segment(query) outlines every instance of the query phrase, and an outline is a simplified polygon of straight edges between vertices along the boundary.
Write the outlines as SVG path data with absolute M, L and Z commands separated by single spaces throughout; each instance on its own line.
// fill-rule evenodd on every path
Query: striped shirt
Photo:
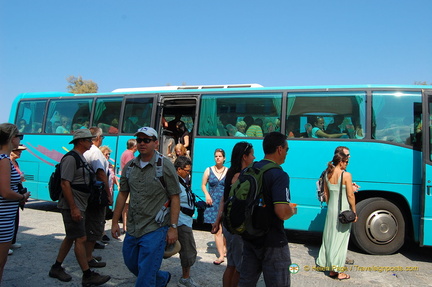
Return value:
M 6 199 L 0 196 L 0 242 L 7 242 L 12 241 L 15 225 L 15 218 L 18 208 L 19 202 Z M 0 160 L 9 159 L 11 168 L 11 174 L 10 183 L 6 183 L 0 182 L 0 184 L 9 184 L 11 189 L 15 192 L 18 192 L 18 183 L 20 183 L 21 178 L 14 166 L 8 155 L 4 154 L 0 154 Z

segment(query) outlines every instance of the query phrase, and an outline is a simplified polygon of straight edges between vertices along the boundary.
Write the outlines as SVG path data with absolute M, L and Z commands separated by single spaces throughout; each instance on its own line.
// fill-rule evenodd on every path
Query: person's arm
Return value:
M 128 191 L 120 191 L 118 194 L 113 214 L 112 221 L 111 234 L 113 238 L 118 239 L 121 234 L 119 225 L 118 223 L 125 205 L 127 197 L 128 197 L 129 193 Z
M 316 134 L 317 136 L 325 138 L 339 138 L 343 136 L 347 135 L 347 133 L 342 133 L 330 134 L 326 133 L 320 129 L 316 132 Z
M 0 159 L 0 182 L 3 184 L 0 184 L 0 196 L 1 196 L 5 199 L 16 201 L 26 201 L 30 195 L 29 191 L 27 193 L 23 195 L 13 191 L 10 186 L 11 176 L 11 172 L 10 161 L 6 159 L 2 159 L 1 161 Z
M 75 202 L 72 191 L 70 182 L 68 180 L 62 179 L 61 182 L 62 193 L 70 208 L 71 212 L 71 216 L 73 221 L 77 222 L 81 221 L 83 219 L 81 215 L 81 213 Z
M 328 204 L 329 199 L 330 195 L 327 184 L 327 174 L 325 174 L 325 178 L 326 177 L 324 180 L 323 185 L 324 183 L 324 188 L 325 202 Z
M 344 172 L 343 179 L 344 179 L 344 183 L 346 186 L 346 192 L 348 203 L 349 201 L 350 208 L 356 215 L 356 219 L 354 222 L 358 221 L 357 220 L 356 205 L 354 191 L 353 192 L 352 178 L 351 174 L 347 172 Z
M 185 148 L 189 147 L 189 135 L 186 135 L 184 138 L 184 146 Z
M 206 169 L 203 175 L 201 188 L 205 195 L 206 199 L 206 203 L 211 206 L 213 204 L 212 199 L 207 189 L 207 184 L 209 175 L 209 171 L 210 167 Z
M 290 218 L 294 213 L 294 208 L 288 203 L 275 203 L 274 206 L 274 210 L 278 218 L 279 218 L 282 220 L 286 220 Z
M 171 203 L 170 206 L 170 225 L 174 224 L 178 225 L 178 221 L 180 209 L 180 198 L 179 194 L 175 194 L 170 196 Z M 172 244 L 176 242 L 178 238 L 178 232 L 177 228 L 174 228 L 170 226 L 167 233 L 167 244 Z

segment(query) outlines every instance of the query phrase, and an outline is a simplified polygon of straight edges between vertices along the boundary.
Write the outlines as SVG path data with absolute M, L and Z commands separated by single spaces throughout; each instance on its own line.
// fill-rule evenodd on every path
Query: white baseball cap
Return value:
M 157 131 L 150 127 L 142 127 L 137 130 L 137 132 L 133 135 L 136 136 L 140 133 L 142 133 L 146 135 L 152 137 L 156 137 L 154 138 L 158 139 L 158 136 Z

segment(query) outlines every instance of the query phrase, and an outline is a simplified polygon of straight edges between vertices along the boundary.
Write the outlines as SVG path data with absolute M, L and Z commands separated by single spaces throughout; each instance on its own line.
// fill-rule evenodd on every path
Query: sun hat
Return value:
M 20 144 L 17 148 L 13 149 L 13 151 L 24 150 L 26 150 L 28 148 L 26 147 L 22 144 Z
M 165 248 L 165 249 L 164 253 L 163 258 L 166 259 L 174 255 L 180 251 L 181 249 L 181 245 L 179 241 L 177 240 L 174 244 L 168 245 Z
M 157 131 L 150 127 L 141 127 L 141 128 L 137 130 L 137 132 L 133 135 L 136 136 L 140 133 L 142 133 L 146 135 L 152 137 L 156 137 L 154 138 L 158 139 L 158 136 Z
M 91 130 L 85 129 L 79 129 L 75 131 L 73 136 L 73 140 L 69 142 L 69 144 L 73 144 L 76 140 L 81 139 L 94 138 L 97 136 L 93 136 L 90 131 Z

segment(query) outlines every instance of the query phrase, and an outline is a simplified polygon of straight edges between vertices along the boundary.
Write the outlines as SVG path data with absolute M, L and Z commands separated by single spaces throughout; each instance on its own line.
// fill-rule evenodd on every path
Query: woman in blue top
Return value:
M 8 253 L 13 238 L 15 225 L 15 219 L 19 203 L 27 201 L 30 195 L 29 192 L 22 194 L 18 193 L 18 185 L 21 180 L 20 176 L 10 159 L 11 150 L 17 149 L 23 136 L 15 125 L 8 123 L 0 124 L 0 219 L 0 285 L 5 264 L 6 264 Z
M 202 189 L 205 195 L 206 199 L 207 206 L 208 206 L 204 212 L 204 222 L 207 223 L 213 224 L 216 220 L 218 214 L 219 204 L 223 195 L 224 191 L 225 177 L 228 169 L 224 166 L 225 158 L 225 152 L 223 149 L 217 148 L 214 153 L 215 165 L 207 168 L 204 173 L 202 181 Z M 219 230 L 215 235 L 215 242 L 219 257 L 213 263 L 216 265 L 220 265 L 224 261 L 225 249 L 225 245 L 221 226 Z M 207 183 L 209 188 L 207 189 Z
M 324 127 L 324 118 L 322 117 L 317 117 L 315 122 L 313 123 L 314 127 L 313 127 L 311 132 L 312 138 L 339 138 L 348 134 L 346 133 L 341 133 L 331 134 L 325 133 L 323 129 Z

